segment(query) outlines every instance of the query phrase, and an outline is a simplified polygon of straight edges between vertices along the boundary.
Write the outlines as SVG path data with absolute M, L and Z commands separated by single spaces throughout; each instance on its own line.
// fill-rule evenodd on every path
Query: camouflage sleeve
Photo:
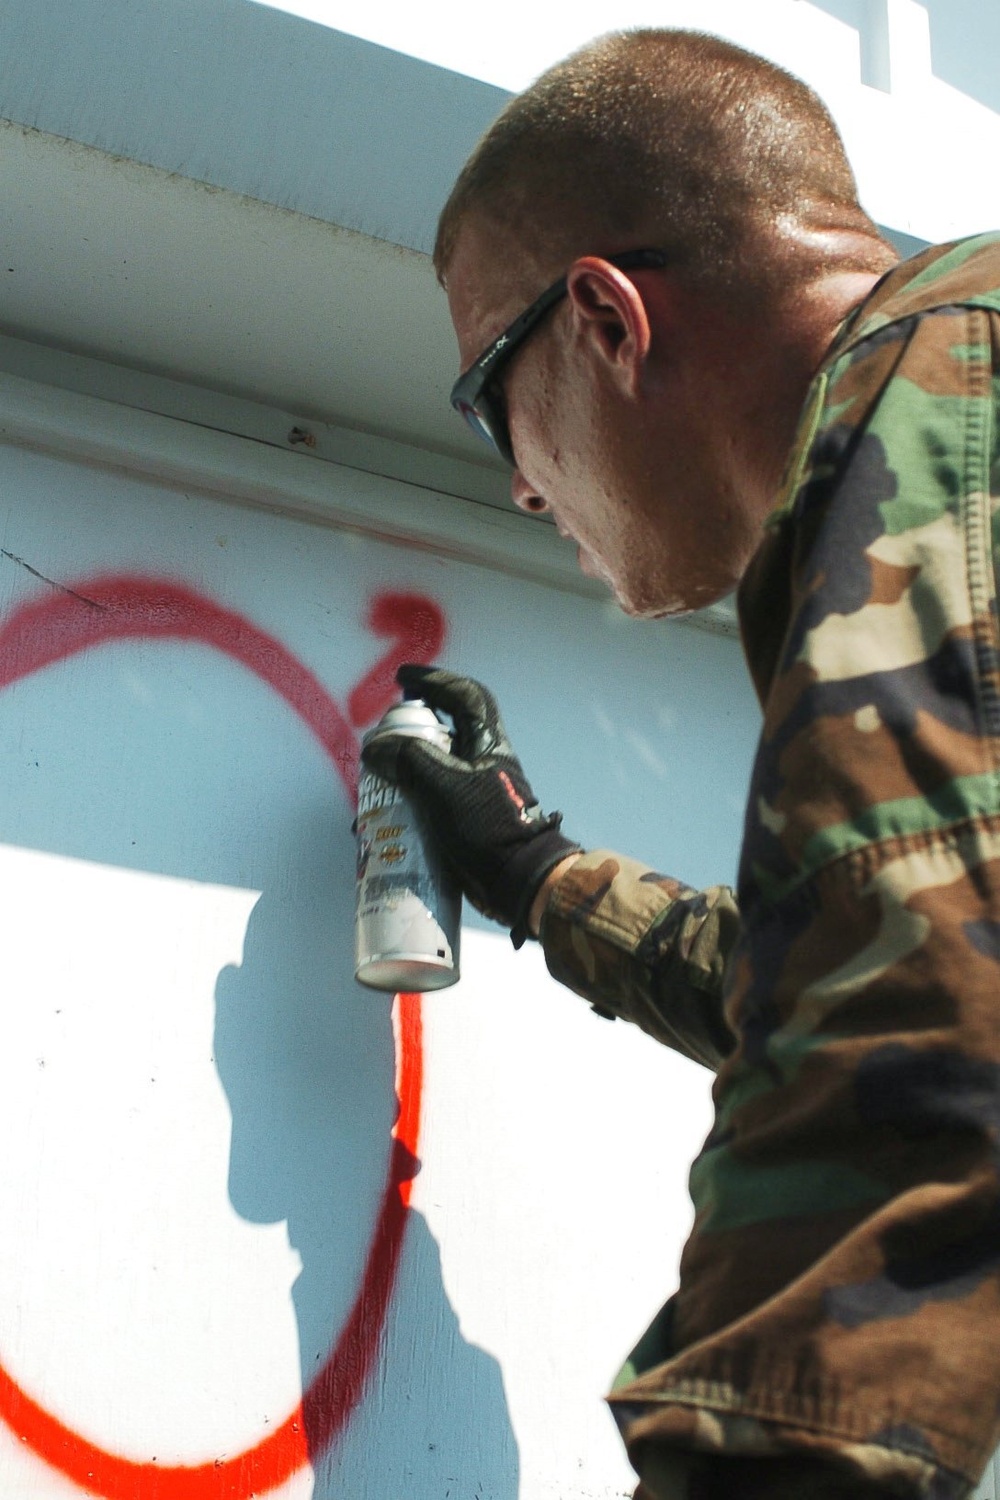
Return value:
M 741 930 L 726 973 L 725 1012 L 738 1038 L 715 1083 L 716 1123 L 690 1177 L 696 1214 L 675 1297 L 649 1333 L 611 1404 L 631 1450 L 825 1460 L 898 1496 L 956 1500 L 970 1492 L 1000 1437 L 1000 656 L 994 545 L 1000 489 L 1000 295 L 993 303 L 923 309 L 849 343 L 821 382 L 809 421 L 807 455 L 740 595 L 745 639 L 765 715 L 751 786 L 739 883 Z
M 716 1071 L 735 1041 L 722 1014 L 722 976 L 738 930 L 738 914 L 733 893 L 722 885 L 699 893 L 624 856 L 600 850 L 582 856 L 554 888 L 543 917 L 540 934 L 549 970 L 556 979 L 591 1001 L 598 1013 L 633 1021 L 658 1040 Z

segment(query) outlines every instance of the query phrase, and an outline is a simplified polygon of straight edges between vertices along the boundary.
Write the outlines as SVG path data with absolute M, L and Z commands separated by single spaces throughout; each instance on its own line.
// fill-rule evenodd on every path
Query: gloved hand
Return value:
M 508 740 L 494 697 L 480 682 L 432 667 L 403 665 L 396 677 L 407 696 L 418 697 L 452 718 L 455 732 L 451 753 L 420 739 L 389 734 L 364 748 L 362 759 L 375 773 L 398 785 L 422 814 L 446 864 L 470 901 L 484 914 L 509 927 L 516 948 L 529 936 L 527 922 L 532 903 L 547 874 L 564 858 L 582 847 L 560 834 L 561 813 L 544 815 Z

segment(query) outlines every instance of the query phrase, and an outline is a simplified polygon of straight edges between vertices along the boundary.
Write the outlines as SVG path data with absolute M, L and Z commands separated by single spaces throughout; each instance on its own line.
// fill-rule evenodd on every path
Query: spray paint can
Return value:
M 363 766 L 358 790 L 355 978 L 365 986 L 385 991 L 422 992 L 448 987 L 459 979 L 461 892 L 443 868 L 439 855 L 413 806 L 398 788 Z M 363 740 L 367 744 L 388 732 L 421 738 L 446 749 L 452 744 L 449 731 L 421 699 L 408 699 L 391 708 Z

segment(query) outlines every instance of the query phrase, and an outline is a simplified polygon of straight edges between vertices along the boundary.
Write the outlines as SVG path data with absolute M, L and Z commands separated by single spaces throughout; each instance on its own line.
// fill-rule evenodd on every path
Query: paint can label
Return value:
M 399 789 L 368 770 L 363 770 L 358 789 L 355 977 L 368 987 L 386 991 L 422 992 L 446 987 L 458 981 L 461 893 L 442 867 L 434 842 L 415 809 Z M 365 743 L 387 732 L 415 735 L 448 749 L 452 737 L 430 708 L 419 700 L 407 700 L 391 709 L 365 739 Z

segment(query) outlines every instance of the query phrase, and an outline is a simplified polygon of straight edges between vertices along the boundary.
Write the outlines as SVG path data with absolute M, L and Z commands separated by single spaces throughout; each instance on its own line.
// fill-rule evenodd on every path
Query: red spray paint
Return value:
M 362 1398 L 374 1368 L 402 1249 L 418 1146 L 423 1068 L 420 996 L 399 995 L 396 1004 L 398 1118 L 394 1127 L 385 1187 L 356 1299 L 329 1355 L 295 1411 L 265 1440 L 238 1455 L 195 1465 L 170 1466 L 131 1460 L 103 1449 L 66 1426 L 20 1388 L 0 1363 L 0 1417 L 26 1447 L 89 1493 L 111 1500 L 246 1500 L 276 1487 L 335 1441 Z M 392 637 L 393 645 L 349 694 L 347 716 L 319 679 L 287 647 L 246 618 L 182 584 L 162 578 L 125 574 L 84 579 L 67 592 L 48 594 L 17 607 L 0 625 L 0 689 L 88 649 L 127 639 L 191 641 L 210 646 L 245 666 L 275 691 L 325 748 L 353 805 L 359 749 L 353 728 L 377 718 L 395 697 L 394 670 L 404 659 L 428 663 L 439 654 L 445 633 L 445 618 L 435 603 L 417 594 L 385 593 L 375 596 L 365 621 L 375 633 Z
M 348 713 L 352 724 L 358 729 L 373 723 L 400 697 L 394 674 L 403 662 L 430 664 L 440 655 L 446 630 L 444 615 L 437 605 L 422 595 L 386 592 L 375 595 L 367 612 L 366 623 L 373 633 L 392 638 L 392 646 L 354 687 L 348 698 Z

